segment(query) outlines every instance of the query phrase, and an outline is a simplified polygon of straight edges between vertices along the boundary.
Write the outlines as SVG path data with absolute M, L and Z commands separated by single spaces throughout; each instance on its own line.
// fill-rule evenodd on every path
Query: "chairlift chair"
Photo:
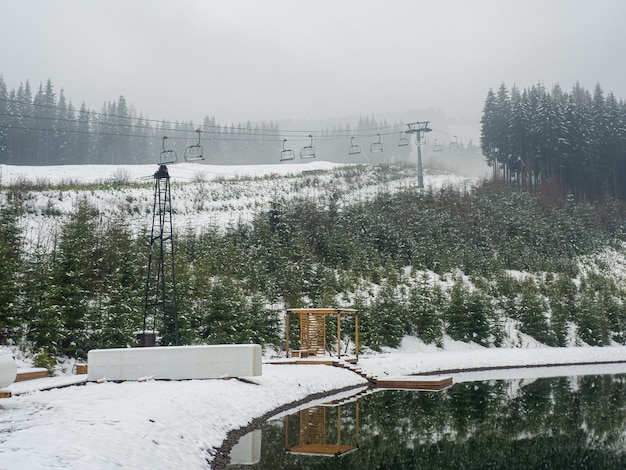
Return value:
M 300 158 L 302 159 L 306 159 L 315 158 L 315 150 L 313 146 L 313 140 L 312 135 L 308 135 L 311 140 L 310 145 L 303 147 L 300 151 Z
M 407 146 L 409 145 L 409 141 L 407 137 L 402 135 L 404 135 L 404 133 L 400 132 L 400 137 L 398 141 L 398 146 L 400 147 Z
M 378 142 L 375 142 L 370 145 L 370 152 L 374 153 L 379 152 L 383 152 L 383 147 L 380 134 L 377 134 L 378 138 Z
M 443 149 L 442 145 L 438 142 L 438 139 L 434 139 L 433 148 L 433 152 L 438 152 L 443 150 Z
M 285 149 L 285 144 L 287 140 L 288 139 L 283 139 L 283 147 L 281 153 L 281 157 L 280 161 L 287 161 L 294 160 L 295 158 L 295 154 L 293 150 L 289 149 Z
M 203 151 L 203 147 L 200 143 L 201 139 L 201 132 L 199 128 L 195 131 L 197 134 L 197 143 L 186 147 L 184 154 L 184 160 L 187 162 L 191 162 L 204 160 Z
M 354 137 L 351 137 L 351 144 L 349 148 L 349 155 L 356 155 L 361 153 L 361 149 L 359 145 L 358 144 L 354 144 Z
M 455 136 L 455 140 L 450 142 L 449 144 L 449 148 L 452 150 L 458 150 L 459 148 L 458 140 L 457 136 Z
M 168 164 L 172 164 L 177 162 L 177 157 L 176 152 L 172 149 L 165 149 L 165 141 L 169 138 L 166 136 L 162 136 L 162 151 L 160 154 L 160 159 L 159 163 L 162 165 Z

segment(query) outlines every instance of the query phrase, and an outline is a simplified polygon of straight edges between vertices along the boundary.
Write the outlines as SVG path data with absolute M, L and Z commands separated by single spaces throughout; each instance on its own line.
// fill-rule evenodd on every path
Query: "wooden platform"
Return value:
M 313 349 L 309 349 L 311 350 L 292 350 L 290 351 L 291 355 L 291 357 L 302 358 L 308 358 L 309 356 L 313 356 L 313 357 L 317 356 L 317 350 Z
M 318 356 L 296 357 L 273 359 L 266 362 L 268 364 L 304 365 L 336 365 L 340 362 L 344 362 L 352 364 L 357 364 L 358 358 L 354 356 L 342 356 L 341 360 L 335 357 L 316 355 Z
M 379 378 L 375 381 L 378 388 L 404 390 L 424 390 L 437 391 L 442 390 L 452 385 L 453 383 L 452 377 L 426 377 L 422 376 L 418 377 L 414 376 L 402 376 L 398 377 L 387 377 Z
M 12 394 L 12 392 L 8 390 L 2 389 L 0 391 L 0 399 L 5 398 L 11 398 Z
M 340 456 L 354 451 L 358 448 L 350 445 L 330 444 L 305 444 L 287 448 L 287 452 L 293 454 L 299 454 L 323 456 Z

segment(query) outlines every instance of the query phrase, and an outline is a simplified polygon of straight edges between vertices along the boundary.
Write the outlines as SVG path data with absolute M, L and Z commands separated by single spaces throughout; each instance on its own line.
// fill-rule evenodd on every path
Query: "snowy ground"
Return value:
M 75 385 L 46 391 L 38 391 L 45 386 L 60 385 L 72 380 L 82 380 L 85 376 L 67 376 L 13 384 L 9 388 L 17 395 L 0 401 L 0 470 L 52 468 L 83 469 L 139 468 L 180 469 L 205 468 L 230 431 L 245 426 L 253 419 L 313 394 L 366 384 L 365 380 L 350 371 L 322 365 L 263 365 L 263 376 L 248 378 L 252 383 L 236 380 L 155 381 Z M 566 376 L 605 373 L 626 373 L 626 347 L 610 347 L 495 349 L 447 341 L 445 352 L 425 345 L 418 340 L 407 338 L 400 349 L 361 356 L 358 366 L 377 376 L 428 373 L 465 369 L 490 369 L 471 372 L 446 373 L 457 382 L 509 378 L 531 379 L 543 376 Z M 567 367 L 525 367 L 525 366 L 569 364 Z M 511 366 L 524 368 L 491 369 Z

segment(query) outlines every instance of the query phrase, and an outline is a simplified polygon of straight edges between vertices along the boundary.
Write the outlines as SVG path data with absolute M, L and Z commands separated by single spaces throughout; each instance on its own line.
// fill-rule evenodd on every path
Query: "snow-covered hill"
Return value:
M 338 196 L 343 203 L 366 199 L 378 191 L 417 185 L 416 168 L 397 168 L 387 171 L 377 166 L 344 165 L 321 161 L 299 164 L 234 166 L 222 166 L 187 163 L 171 165 L 169 169 L 172 197 L 173 224 L 177 230 L 212 228 L 223 228 L 231 224 L 249 221 L 255 213 L 267 209 L 272 201 L 288 200 L 295 197 L 325 198 L 331 195 Z M 26 239 L 45 245 L 54 235 L 58 226 L 72 209 L 77 200 L 84 198 L 105 217 L 116 218 L 136 230 L 149 229 L 154 195 L 154 175 L 157 165 L 81 165 L 28 167 L 0 165 L 0 184 L 15 188 L 4 193 L 22 192 L 20 199 L 27 213 L 22 222 Z M 425 171 L 424 183 L 427 188 L 437 188 L 448 185 L 471 187 L 478 180 L 452 174 L 446 171 Z

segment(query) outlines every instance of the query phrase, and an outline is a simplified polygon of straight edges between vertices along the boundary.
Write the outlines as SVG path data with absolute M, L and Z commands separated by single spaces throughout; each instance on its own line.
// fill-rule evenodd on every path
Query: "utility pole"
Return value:
M 429 131 L 433 130 L 428 127 L 429 121 L 425 121 L 421 122 L 415 122 L 407 124 L 407 129 L 404 133 L 416 134 L 417 157 L 418 175 L 418 188 L 424 188 L 423 177 L 423 172 L 421 152 L 421 137 L 422 133 L 431 132 Z

